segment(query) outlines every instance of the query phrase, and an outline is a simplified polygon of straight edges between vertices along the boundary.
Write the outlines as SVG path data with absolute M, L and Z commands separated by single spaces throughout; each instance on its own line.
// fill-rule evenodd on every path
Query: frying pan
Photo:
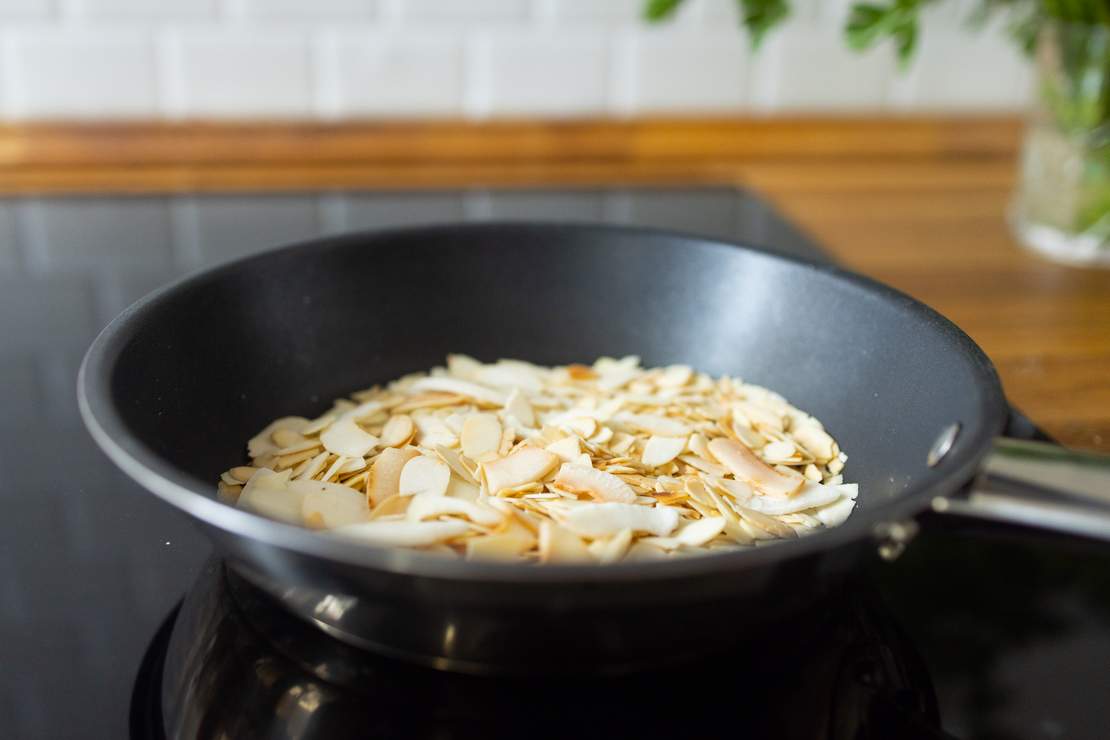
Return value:
M 592 225 L 487 223 L 356 233 L 297 244 L 196 274 L 153 293 L 129 308 L 100 334 L 84 359 L 78 382 L 82 415 L 92 435 L 112 460 L 145 488 L 197 520 L 238 573 L 323 630 L 356 645 L 452 670 L 518 672 L 632 669 L 700 653 L 752 636 L 832 592 L 877 547 L 889 558 L 905 546 L 915 529 L 915 516 L 929 507 L 1034 523 L 1110 539 L 1109 473 L 1104 460 L 1048 446 L 1022 446 L 997 439 L 1008 411 L 995 370 L 983 352 L 959 329 L 920 302 L 858 275 L 705 238 L 650 230 Z M 806 537 L 735 553 L 606 566 L 544 566 L 454 561 L 413 551 L 371 548 L 277 522 L 222 504 L 213 497 L 218 473 L 243 462 L 243 442 L 271 419 L 285 415 L 314 416 L 354 389 L 440 364 L 448 352 L 465 352 L 486 361 L 508 356 L 545 364 L 589 362 L 600 355 L 638 354 L 647 366 L 685 363 L 714 375 L 728 374 L 772 388 L 824 422 L 849 456 L 844 479 L 860 483 L 857 510 L 844 525 Z

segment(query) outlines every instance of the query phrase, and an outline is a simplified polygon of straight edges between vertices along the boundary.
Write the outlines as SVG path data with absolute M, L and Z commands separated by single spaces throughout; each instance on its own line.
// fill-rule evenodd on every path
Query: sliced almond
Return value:
M 658 536 L 669 535 L 679 523 L 679 514 L 673 507 L 651 507 L 635 504 L 605 503 L 590 503 L 572 507 L 561 518 L 562 525 L 579 535 L 593 539 L 615 535 L 625 528 L 637 532 L 645 532 Z
M 354 540 L 364 544 L 376 546 L 413 547 L 429 546 L 447 541 L 466 533 L 471 528 L 467 523 L 459 520 L 420 522 L 404 520 L 397 521 L 375 520 L 362 523 L 347 525 L 330 530 L 331 534 L 346 539 Z
M 789 496 L 798 491 L 804 481 L 801 475 L 788 476 L 777 471 L 758 458 L 749 448 L 733 440 L 718 438 L 709 442 L 709 448 L 713 455 L 725 465 L 738 479 L 749 483 L 767 495 L 782 496 Z
M 819 483 L 807 480 L 797 494 L 787 498 L 767 497 L 754 497 L 745 504 L 752 509 L 771 516 L 796 513 L 808 509 L 822 507 L 839 500 L 842 496 L 837 487 L 823 485 Z
M 234 479 L 240 483 L 245 483 L 257 472 L 258 468 L 247 466 L 238 466 L 230 469 L 229 473 Z
M 318 481 L 291 481 L 290 486 L 302 487 L 304 493 L 302 501 L 302 515 L 307 523 L 311 517 L 318 522 L 320 528 L 333 528 L 369 520 L 370 513 L 365 496 L 346 486 Z
M 416 427 L 411 417 L 407 415 L 402 414 L 391 416 L 384 426 L 381 433 L 381 444 L 388 447 L 399 447 L 408 443 L 415 434 Z
M 310 424 L 310 420 L 297 416 L 281 417 L 270 423 L 257 434 L 248 441 L 248 452 L 251 458 L 256 458 L 277 451 L 280 447 L 273 442 L 272 436 L 276 431 L 287 429 L 298 433 Z
M 560 440 L 547 445 L 545 449 L 550 452 L 556 455 L 564 462 L 569 462 L 578 457 L 581 452 L 581 448 L 579 440 L 576 436 L 568 436 Z
M 733 503 L 733 507 L 744 521 L 760 529 L 769 534 L 779 538 L 792 538 L 797 536 L 796 532 L 790 527 L 772 517 L 744 506 Z
M 420 494 L 413 497 L 405 515 L 411 520 L 422 520 L 442 516 L 458 515 L 469 519 L 473 522 L 488 527 L 494 527 L 501 523 L 504 517 L 501 512 L 477 503 L 457 498 L 427 494 Z
M 487 490 L 492 495 L 496 495 L 503 490 L 532 483 L 544 479 L 561 461 L 554 453 L 532 447 L 524 447 L 508 456 L 481 465 Z
M 452 476 L 445 495 L 454 498 L 470 501 L 478 501 L 480 494 L 480 489 L 476 484 L 465 481 L 456 476 Z
M 835 441 L 822 428 L 815 423 L 806 423 L 791 430 L 792 437 L 803 446 L 818 462 L 827 463 L 835 457 Z
M 633 538 L 633 531 L 629 529 L 624 529 L 611 537 L 604 539 L 599 539 L 590 544 L 588 548 L 591 554 L 602 564 L 613 563 L 620 561 L 628 550 Z
M 617 417 L 619 421 L 633 428 L 646 433 L 656 435 L 674 437 L 687 436 L 691 431 L 686 424 L 677 420 L 657 415 L 647 414 L 622 414 Z
M 310 480 L 316 477 L 326 466 L 331 455 L 328 451 L 324 451 L 319 453 L 309 460 L 299 472 L 295 473 L 296 478 L 304 480 Z
M 578 493 L 586 493 L 601 501 L 607 501 L 627 504 L 635 501 L 636 493 L 629 485 L 615 475 L 578 464 L 564 463 L 559 469 L 554 482 L 562 489 Z
M 372 511 L 368 519 L 373 520 L 385 517 L 396 516 L 405 514 L 409 505 L 414 497 L 402 496 L 395 494 L 381 501 Z
M 676 458 L 687 446 L 687 437 L 668 437 L 653 435 L 647 440 L 640 461 L 649 468 L 654 468 L 665 464 Z
M 248 509 L 269 518 L 299 525 L 303 520 L 301 509 L 304 494 L 303 490 L 290 489 L 288 485 L 292 471 L 276 472 L 264 468 L 258 470 L 244 486 L 237 502 L 237 506 Z
M 579 537 L 572 532 L 551 521 L 544 521 L 540 524 L 538 543 L 540 562 L 545 563 L 577 563 L 592 562 L 593 558 L 588 549 Z
M 386 499 L 395 495 L 399 492 L 400 479 L 403 469 L 408 462 L 420 454 L 417 450 L 410 448 L 401 449 L 387 448 L 379 454 L 371 468 L 367 488 L 368 496 L 371 506 L 375 507 Z
M 468 397 L 478 401 L 498 406 L 504 406 L 507 396 L 500 392 L 473 382 L 447 377 L 426 377 L 418 380 L 411 385 L 413 391 L 430 391 L 455 394 Z
M 379 439 L 363 430 L 357 423 L 353 417 L 345 416 L 340 418 L 320 434 L 320 441 L 327 450 L 333 454 L 348 457 L 364 457 L 372 451 L 379 443 Z
M 468 539 L 466 543 L 466 559 L 471 560 L 514 560 L 535 546 L 537 541 L 533 535 L 516 532 L 507 532 Z
M 506 400 L 504 409 L 506 414 L 514 418 L 526 427 L 530 428 L 535 426 L 536 422 L 535 415 L 532 407 L 528 400 L 518 388 L 514 387 L 509 394 Z
M 684 545 L 690 547 L 700 547 L 706 544 L 723 532 L 727 522 L 726 517 L 722 516 L 704 517 L 697 521 L 686 524 L 674 536 Z
M 476 413 L 468 416 L 464 422 L 460 436 L 460 442 L 463 453 L 476 462 L 481 462 L 496 456 L 499 450 L 503 433 L 502 426 L 495 415 L 487 413 Z
M 451 469 L 442 460 L 422 455 L 414 457 L 405 464 L 400 474 L 398 491 L 400 495 L 407 495 L 428 494 L 436 496 L 444 496 L 450 481 Z
M 443 446 L 439 446 L 435 448 L 437 454 L 452 470 L 461 480 L 469 484 L 477 485 L 478 481 L 470 469 L 461 458 L 457 451 Z

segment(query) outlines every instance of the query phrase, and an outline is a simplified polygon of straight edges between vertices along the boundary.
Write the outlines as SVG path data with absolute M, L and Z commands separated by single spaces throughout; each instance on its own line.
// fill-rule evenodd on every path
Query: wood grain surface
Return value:
M 1013 183 L 1021 121 L 1008 117 L 934 118 L 729 119 L 547 122 L 336 124 L 46 124 L 0 127 L 0 192 L 156 192 L 305 189 L 351 187 L 392 188 L 647 183 L 723 183 L 747 185 L 763 193 L 846 264 L 929 303 L 965 329 L 996 362 L 1010 399 L 1051 433 L 1071 445 L 1110 451 L 1110 270 L 1085 270 L 1053 264 L 1021 250 L 1012 238 L 1005 217 Z

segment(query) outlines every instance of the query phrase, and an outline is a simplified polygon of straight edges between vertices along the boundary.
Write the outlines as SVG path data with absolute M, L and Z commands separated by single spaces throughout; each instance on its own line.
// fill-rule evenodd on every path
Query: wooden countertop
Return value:
M 242 190 L 336 187 L 402 187 L 641 183 L 740 183 L 762 192 L 852 268 L 886 282 L 930 304 L 966 330 L 996 362 L 1010 400 L 1057 438 L 1076 446 L 1110 451 L 1110 270 L 1086 270 L 1056 265 L 1023 252 L 1013 240 L 1004 218 L 1013 183 L 1020 122 L 1011 118 L 915 118 L 907 119 L 728 119 L 542 123 L 244 124 L 130 124 L 87 126 L 43 125 L 0 127 L 0 192 Z

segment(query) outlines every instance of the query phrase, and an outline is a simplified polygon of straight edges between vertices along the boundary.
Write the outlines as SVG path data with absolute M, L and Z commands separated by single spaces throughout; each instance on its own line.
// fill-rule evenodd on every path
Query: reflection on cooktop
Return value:
M 94 334 L 132 300 L 184 272 L 306 236 L 360 228 L 439 221 L 520 218 L 637 223 L 733 239 L 821 260 L 819 249 L 751 193 L 725 188 L 655 189 L 609 188 L 588 190 L 359 192 L 143 197 L 35 197 L 0 199 L 0 476 L 0 663 L 0 718 L 6 737 L 126 737 L 129 695 L 154 692 L 158 670 L 135 679 L 145 651 L 167 615 L 201 572 L 210 547 L 197 530 L 124 477 L 97 451 L 79 421 L 74 390 L 78 363 Z M 943 729 L 955 737 L 1018 740 L 1106 738 L 1108 722 L 1101 697 L 1110 695 L 1110 551 L 1020 535 L 1009 539 L 927 527 L 898 563 L 874 562 L 864 584 L 882 629 L 876 644 L 893 656 L 919 654 L 934 685 Z M 708 732 L 753 735 L 777 717 L 804 732 L 812 719 L 835 718 L 827 737 L 867 715 L 863 688 L 832 706 L 827 688 L 831 663 L 816 663 L 785 678 L 741 652 L 708 680 L 709 668 L 637 678 L 622 689 L 650 710 L 640 717 L 643 734 L 689 732 L 688 717 Z M 516 714 L 479 703 L 481 715 L 451 679 L 363 657 L 371 677 L 410 675 L 391 693 L 373 681 L 360 696 L 409 708 L 415 734 L 455 737 L 478 727 L 500 733 L 499 719 L 525 717 L 525 728 L 556 726 L 584 701 L 600 713 L 605 694 L 585 679 L 562 682 L 548 701 L 531 683 L 510 686 Z M 297 714 L 324 696 L 346 696 L 338 681 L 296 672 L 298 652 L 249 641 L 226 643 L 188 675 L 209 677 L 249 715 L 285 690 L 281 711 Z M 225 625 L 236 623 L 249 606 L 221 598 L 209 611 Z M 268 675 L 283 680 L 247 697 L 242 691 Z M 927 696 L 922 682 L 901 679 L 913 697 Z M 773 710 L 787 693 L 796 699 L 786 716 Z M 398 725 L 356 726 L 359 736 Z M 893 719 L 906 718 L 906 706 L 895 697 Z M 219 702 L 208 701 L 213 721 L 224 719 Z M 474 678 L 462 683 L 475 688 L 492 684 Z M 841 667 L 862 653 L 845 651 Z M 1025 436 L 1036 431 L 1028 425 L 1011 431 Z M 251 678 L 239 688 L 220 682 Z M 205 633 L 246 637 L 243 631 Z M 377 721 L 400 721 L 383 711 Z
M 135 731 L 157 729 L 159 712 L 168 737 L 332 737 L 349 735 L 354 727 L 362 736 L 419 738 L 615 737 L 691 737 L 734 729 L 749 737 L 856 739 L 937 737 L 937 709 L 928 676 L 918 656 L 865 583 L 767 632 L 742 638 L 739 647 L 723 648 L 724 636 L 705 635 L 711 645 L 709 658 L 632 675 L 599 677 L 583 674 L 537 678 L 502 678 L 459 675 L 411 666 L 345 646 L 288 613 L 213 558 L 189 592 L 165 639 L 152 643 L 146 665 L 152 675 L 162 666 L 161 695 L 145 684 L 136 690 L 132 714 Z

